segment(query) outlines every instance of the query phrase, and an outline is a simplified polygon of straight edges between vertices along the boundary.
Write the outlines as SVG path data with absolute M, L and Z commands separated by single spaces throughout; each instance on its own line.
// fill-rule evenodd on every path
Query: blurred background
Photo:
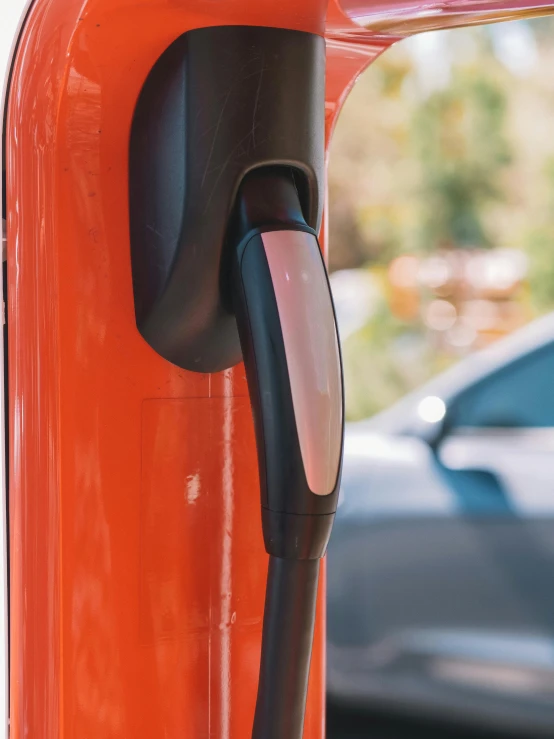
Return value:
M 544 18 L 422 34 L 403 41 L 385 53 L 361 77 L 343 108 L 334 134 L 329 168 L 330 271 L 342 342 L 347 412 L 344 471 L 340 505 L 328 556 L 328 688 L 330 737 L 554 737 L 554 328 L 554 18 Z
M 553 134 L 554 104 L 554 19 L 541 19 L 427 33 L 399 42 L 364 72 L 343 108 L 332 141 L 329 175 L 330 209 L 330 267 L 338 306 L 347 379 L 347 414 L 352 421 L 379 411 L 465 355 L 496 340 L 554 307 L 554 138 Z

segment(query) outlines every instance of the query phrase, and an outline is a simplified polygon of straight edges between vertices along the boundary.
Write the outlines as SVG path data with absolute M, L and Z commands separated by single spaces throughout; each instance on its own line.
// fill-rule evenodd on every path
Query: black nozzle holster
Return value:
M 242 357 L 232 304 L 225 299 L 229 272 L 225 249 L 230 219 L 241 182 L 249 172 L 262 167 L 290 167 L 294 179 L 306 224 L 317 231 L 323 203 L 325 42 L 315 34 L 276 28 L 228 26 L 192 30 L 179 37 L 161 56 L 144 83 L 133 118 L 130 143 L 130 223 L 132 270 L 137 325 L 142 336 L 162 357 L 185 369 L 211 373 L 235 365 Z

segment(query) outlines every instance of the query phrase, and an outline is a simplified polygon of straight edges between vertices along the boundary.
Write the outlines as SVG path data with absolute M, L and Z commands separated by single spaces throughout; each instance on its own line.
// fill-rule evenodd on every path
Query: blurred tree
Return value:
M 528 277 L 532 303 L 539 312 L 543 312 L 554 309 L 554 157 L 550 157 L 546 161 L 543 172 L 544 180 L 544 197 L 532 227 L 528 229 L 524 242 L 529 259 Z
M 441 246 L 488 246 L 494 243 L 496 234 L 487 226 L 490 207 L 505 199 L 504 173 L 512 158 L 510 141 L 506 132 L 507 94 L 510 77 L 495 59 L 490 44 L 482 42 L 483 29 L 474 29 L 473 34 L 480 40 L 476 63 L 453 66 L 450 85 L 429 94 L 418 81 L 419 71 L 413 57 L 401 45 L 382 56 L 358 82 L 342 112 L 333 140 L 329 170 L 331 269 L 351 268 L 370 263 L 385 263 L 404 251 L 421 250 L 427 252 Z
M 357 267 L 368 262 L 385 264 L 399 252 L 406 219 L 410 219 L 411 211 L 404 196 L 405 186 L 413 181 L 414 164 L 407 151 L 410 105 L 402 94 L 403 84 L 412 71 L 412 61 L 404 54 L 390 50 L 360 78 L 343 109 L 333 137 L 329 174 L 330 232 L 330 270 Z
M 420 185 L 416 194 L 418 202 L 418 246 L 427 252 L 442 247 L 477 247 L 490 246 L 494 241 L 486 227 L 485 214 L 491 203 L 505 199 L 502 178 L 503 171 L 511 160 L 510 144 L 505 133 L 506 95 L 501 85 L 492 75 L 472 67 L 453 70 L 451 83 L 447 89 L 435 92 L 422 103 L 415 112 L 412 129 L 412 151 L 420 165 Z

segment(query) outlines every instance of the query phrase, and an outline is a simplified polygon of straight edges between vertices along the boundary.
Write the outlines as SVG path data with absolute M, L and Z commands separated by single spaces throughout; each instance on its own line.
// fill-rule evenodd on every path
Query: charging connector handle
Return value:
M 336 509 L 341 467 L 343 436 L 343 391 L 340 352 L 334 311 L 326 271 L 315 233 L 304 221 L 292 170 L 277 168 L 251 173 L 242 185 L 231 233 L 237 246 L 234 253 L 234 303 L 254 417 L 259 463 L 264 541 L 270 557 L 262 645 L 260 677 L 253 739 L 301 739 L 315 618 L 319 559 L 324 556 Z
M 233 229 L 242 236 L 235 253 L 235 309 L 254 416 L 259 462 L 264 538 L 267 551 L 274 556 L 298 559 L 316 559 L 324 555 L 336 508 L 342 455 L 343 427 L 343 396 L 340 352 L 333 306 L 325 267 L 315 233 L 304 222 L 293 177 L 289 171 L 276 169 L 252 174 L 239 192 L 239 208 Z

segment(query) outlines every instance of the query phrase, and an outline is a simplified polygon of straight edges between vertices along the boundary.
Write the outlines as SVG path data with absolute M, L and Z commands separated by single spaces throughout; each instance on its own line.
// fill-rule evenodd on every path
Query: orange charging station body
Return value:
M 225 0 L 34 0 L 24 24 L 11 74 L 6 129 L 8 246 L 10 577 L 10 690 L 12 739 L 208 738 L 241 739 L 251 733 L 258 674 L 267 557 L 262 542 L 256 454 L 249 399 L 242 365 L 218 374 L 198 374 L 179 369 L 156 354 L 141 337 L 135 324 L 129 243 L 128 156 L 130 126 L 139 91 L 157 58 L 178 36 L 191 29 L 220 25 L 258 25 L 306 31 L 327 37 L 326 145 L 343 100 L 359 72 L 392 42 L 412 31 L 512 15 L 509 3 L 442 3 L 442 12 L 431 17 L 416 3 L 383 3 L 381 8 L 322 0 Z M 324 735 L 324 581 L 321 577 L 304 737 L 318 739 Z

